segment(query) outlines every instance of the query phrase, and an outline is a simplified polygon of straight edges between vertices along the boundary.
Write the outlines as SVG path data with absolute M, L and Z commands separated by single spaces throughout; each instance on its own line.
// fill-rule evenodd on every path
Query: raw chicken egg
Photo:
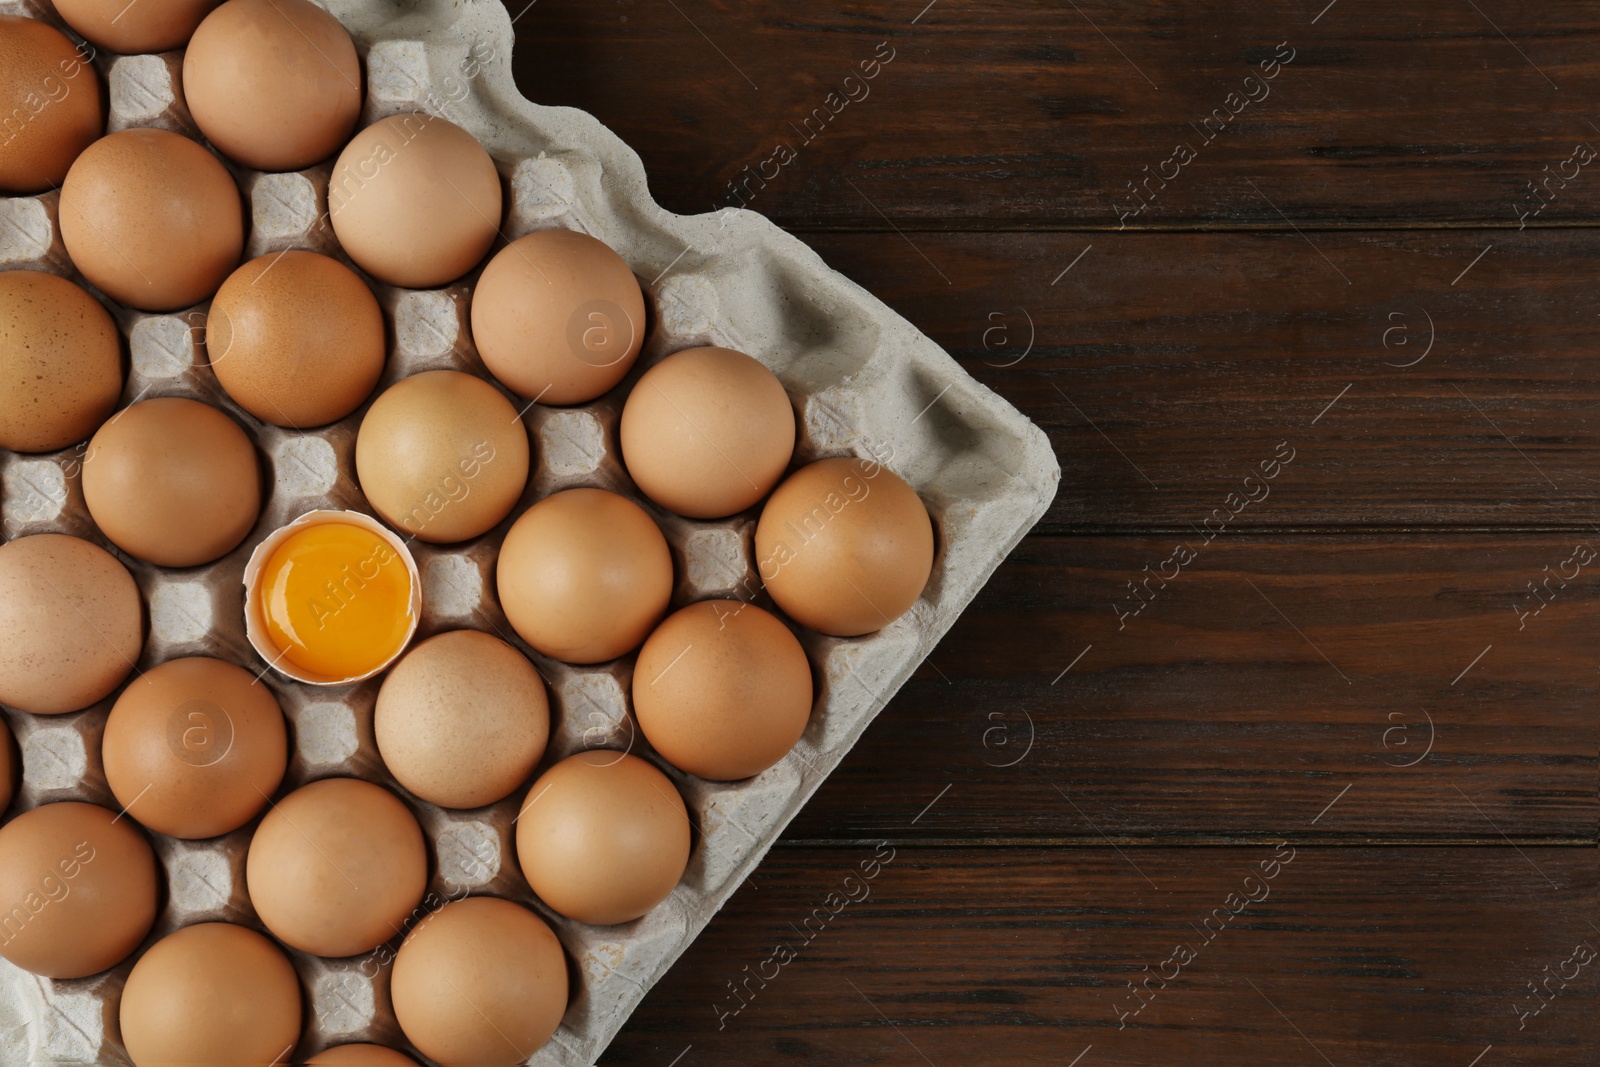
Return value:
M 264 1067 L 285 1062 L 299 1039 L 302 1016 L 301 989 L 295 970 L 283 952 L 259 933 L 230 923 L 214 922 L 183 927 L 156 942 L 133 967 L 122 993 L 119 1015 L 123 1044 L 135 1067 L 169 1067 L 228 1064 L 232 1067 Z
M 590 750 L 570 756 L 545 772 L 531 788 L 517 821 L 516 843 L 520 865 L 531 887 L 546 904 L 564 916 L 595 925 L 612 925 L 638 919 L 666 898 L 681 879 L 690 854 L 691 832 L 686 808 L 670 778 L 637 756 L 605 750 Z
M 557 405 L 582 403 L 600 396 L 621 381 L 636 359 L 644 339 L 645 307 L 640 285 L 626 262 L 608 246 L 587 234 L 553 228 L 528 234 L 500 250 L 481 274 L 470 309 L 474 340 L 487 368 L 504 385 L 526 399 Z
M 102 743 L 103 763 L 108 785 L 124 809 L 146 827 L 169 836 L 186 839 L 210 838 L 239 828 L 261 811 L 280 785 L 287 762 L 287 734 L 280 706 L 270 690 L 249 672 L 233 664 L 204 656 L 167 661 L 138 676 L 119 696 L 106 721 Z
M 222 284 L 207 313 L 205 339 L 208 361 L 221 386 L 235 402 L 262 421 L 297 429 L 326 425 L 352 413 L 376 386 L 385 364 L 385 326 L 377 300 L 360 276 L 334 259 L 312 252 L 292 250 L 258 257 L 241 266 Z
M 773 373 L 752 357 L 726 348 L 702 347 L 679 351 L 647 370 L 633 387 L 621 415 L 619 435 L 622 455 L 629 473 L 641 490 L 659 505 L 684 516 L 700 519 L 724 517 L 751 507 L 771 491 L 790 463 L 796 436 L 794 412 L 784 388 Z
M 780 609 L 805 626 L 834 636 L 855 636 L 877 631 L 905 613 L 919 599 L 931 573 L 935 545 L 930 517 L 916 492 L 894 473 L 875 461 L 849 458 L 820 459 L 794 473 L 774 492 L 761 513 L 755 536 L 756 561 L 760 577 Z
M 308 1067 L 417 1067 L 416 1061 L 400 1052 L 386 1047 L 373 1044 L 349 1044 L 332 1047 L 307 1060 Z
M 489 154 L 467 131 L 442 118 L 416 113 L 385 117 L 357 134 L 338 158 L 331 175 L 328 196 L 330 220 L 341 246 L 364 271 L 389 284 L 416 289 L 440 287 L 466 274 L 486 255 L 499 231 L 502 207 L 501 179 Z
M 111 51 L 125 55 L 167 52 L 182 48 L 208 13 L 216 6 L 217 0 L 108 0 L 53 0 L 54 9 L 73 29 L 93 43 Z
M 261 508 L 262 488 L 259 462 L 252 441 L 228 415 L 200 401 L 182 398 L 157 398 L 133 404 L 108 421 L 92 438 L 82 467 L 84 501 L 97 527 L 121 549 L 143 560 L 165 567 L 186 567 L 211 562 L 235 548 L 253 528 Z
M 131 129 L 109 135 L 89 146 L 74 162 L 62 187 L 59 211 L 61 237 L 72 260 L 88 281 L 120 303 L 145 311 L 171 311 L 191 306 L 213 295 L 230 272 L 238 265 L 244 242 L 244 215 L 240 194 L 227 170 L 200 144 L 174 133 L 154 129 Z
M 508 515 L 526 486 L 531 456 L 527 432 L 511 402 L 482 378 L 452 370 L 436 370 L 409 376 L 385 390 L 362 417 L 354 458 L 362 491 L 380 516 L 403 532 L 433 543 L 459 542 L 484 534 Z
M 250 898 L 267 929 L 291 947 L 319 956 L 342 957 L 372 950 L 400 933 L 422 899 L 427 878 L 427 854 L 422 831 L 411 811 L 395 795 L 374 784 L 349 777 L 319 780 L 294 791 L 273 806 L 256 829 L 249 846 L 245 874 Z
M 78 978 L 104 971 L 122 961 L 142 942 L 155 920 L 158 889 L 156 858 L 148 842 L 132 822 L 101 806 L 78 802 L 59 802 L 38 807 L 16 817 L 0 829 L 0 899 L 8 908 L 0 925 L 0 956 L 27 971 L 50 978 Z
M 445 1067 L 514 1067 L 527 1061 L 554 1034 L 569 1001 L 567 963 L 559 941 L 546 922 L 528 908 L 494 897 L 472 897 L 451 902 L 425 918 L 407 937 L 396 956 L 392 974 L 391 992 L 395 1014 L 405 1036 L 426 1056 Z
M 120 335 L 109 313 L 85 290 L 64 279 L 37 271 L 0 271 L 0 447 L 25 452 L 54 451 L 88 438 L 113 411 L 122 390 L 123 377 Z
M 78 155 L 105 132 L 100 79 L 91 64 L 92 50 L 80 50 L 66 36 L 38 19 L 0 14 L 0 115 L 5 115 L 3 151 L 0 155 L 0 191 L 12 194 L 40 193 L 60 185 Z
M 693 604 L 666 618 L 640 649 L 632 684 L 634 709 L 641 730 L 659 754 L 681 770 L 712 780 L 739 780 L 764 771 L 783 758 L 804 732 L 811 712 L 813 689 L 809 662 L 797 639 L 782 622 L 761 608 L 733 600 L 715 600 Z
M 342 147 L 355 126 L 362 103 L 360 63 L 351 37 L 336 18 L 307 0 L 229 0 L 208 15 L 194 33 L 185 53 L 182 77 L 184 96 L 197 126 L 216 148 L 236 162 L 261 171 L 297 171 L 329 157 Z
M 143 646 L 143 606 L 138 587 L 129 571 L 110 553 L 82 539 L 62 534 L 37 534 L 0 544 L 0 702 L 38 715 L 80 711 L 108 696 L 133 668 Z
M 539 652 L 570 663 L 589 664 L 614 659 L 638 646 L 664 613 L 671 595 L 673 575 L 670 551 L 660 529 L 642 508 L 618 494 L 598 489 L 580 488 L 559 492 L 534 504 L 512 526 L 503 542 L 497 566 L 497 586 L 502 607 L 516 632 Z

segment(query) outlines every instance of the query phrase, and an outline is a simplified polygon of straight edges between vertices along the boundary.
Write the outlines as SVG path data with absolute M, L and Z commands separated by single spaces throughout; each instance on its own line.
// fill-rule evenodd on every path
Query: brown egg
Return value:
M 525 488 L 529 469 L 529 438 L 514 406 L 485 380 L 458 371 L 438 370 L 406 377 L 385 390 L 363 416 L 357 439 L 355 461 L 362 490 L 380 517 L 400 530 L 432 543 L 452 543 L 482 535 L 507 516 Z
M 227 170 L 202 146 L 177 134 L 157 129 L 131 129 L 109 135 L 88 147 L 72 166 L 63 184 L 59 210 L 61 235 L 71 259 L 88 281 L 118 302 L 146 311 L 170 311 L 188 307 L 210 297 L 238 264 L 244 242 L 244 214 L 239 192 Z
M 413 289 L 437 288 L 463 276 L 486 255 L 499 231 L 502 207 L 501 181 L 492 159 L 471 134 L 447 120 L 419 113 L 385 117 L 357 134 L 339 156 L 330 179 L 328 202 L 332 227 L 343 248 L 362 269 L 384 282 Z
M 15 795 L 17 760 L 17 755 L 14 740 L 8 724 L 0 717 L 0 817 L 6 811 Z
M 214 922 L 183 927 L 157 942 L 135 963 L 122 993 L 119 1015 L 123 1044 L 135 1067 L 176 1067 L 180 1065 L 227 1064 L 231 1067 L 260 1067 L 285 1062 L 299 1038 L 302 1013 L 300 985 L 293 966 L 281 950 L 258 932 L 228 923 Z
M 391 793 L 372 783 L 346 778 L 318 780 L 295 791 L 276 804 L 261 821 L 251 841 L 245 868 L 249 894 L 263 923 L 278 938 L 293 947 L 318 956 L 341 957 L 368 951 L 399 934 L 422 898 L 427 876 L 427 856 L 421 829 L 409 809 Z
M 62 278 L 31 271 L 0 271 L 0 447 L 25 452 L 55 451 L 86 439 L 112 413 L 122 390 L 121 338 L 109 313 L 83 289 Z
M 139 591 L 129 571 L 110 553 L 86 541 L 68 535 L 38 534 L 0 545 L 0 702 L 36 714 L 58 714 L 84 709 L 109 695 L 133 668 L 143 646 L 143 607 Z
M 82 483 L 86 506 L 100 530 L 124 552 L 165 567 L 185 567 L 213 561 L 235 548 L 254 526 L 261 507 L 262 489 L 258 459 L 249 437 L 226 414 L 200 401 L 181 398 L 157 398 L 133 404 L 108 421 L 92 438 L 83 464 Z
M 353 412 L 371 392 L 385 368 L 385 321 L 375 297 L 358 275 L 331 257 L 304 251 L 288 251 L 261 256 L 243 265 L 225 281 L 213 301 L 206 320 L 206 346 L 209 362 L 221 386 L 235 402 L 258 418 L 280 426 L 302 429 L 328 424 Z
M 90 41 L 110 51 L 126 55 L 166 52 L 182 48 L 208 13 L 216 6 L 217 0 L 138 0 L 137 4 L 104 0 L 53 0 L 53 5 L 62 18 L 75 30 Z
M 52 978 L 79 978 L 103 971 L 122 961 L 142 942 L 155 920 L 157 899 L 157 864 L 153 851 L 132 820 L 96 805 L 77 802 L 47 804 L 19 815 L 0 829 L 0 898 L 8 909 L 0 919 L 0 957 L 30 972 Z
M 632 685 L 635 713 L 642 732 L 661 756 L 680 769 L 712 780 L 735 780 L 759 773 L 783 759 L 803 733 L 809 720 L 813 693 L 810 665 L 800 644 L 784 624 L 761 608 L 734 600 L 715 600 L 693 604 L 669 616 L 651 635 L 639 652 Z
M 619 436 L 624 463 L 639 488 L 657 504 L 690 518 L 705 519 L 727 516 L 753 506 L 779 482 L 792 457 L 796 434 L 793 408 L 781 383 L 762 363 L 742 353 L 718 347 L 700 347 L 677 352 L 651 368 L 635 383 L 621 415 Z
M 264 808 L 282 780 L 288 755 L 283 713 L 271 691 L 248 671 L 217 659 L 194 657 L 163 662 L 135 679 L 118 698 L 107 719 L 102 742 L 103 764 L 109 787 L 125 810 L 147 828 L 176 838 L 195 839 L 214 837 L 241 827 Z
M 605 750 L 590 750 L 570 756 L 545 772 L 532 786 L 518 820 L 516 841 L 520 865 L 531 887 L 546 904 L 564 916 L 595 925 L 611 925 L 639 918 L 668 896 L 684 874 L 690 851 L 690 825 L 685 805 L 670 779 L 639 757 Z
M 417 926 L 401 945 L 393 967 L 391 990 L 395 1014 L 405 1036 L 426 1056 L 445 1067 L 513 1067 L 530 1059 L 555 1032 L 565 1011 L 569 992 L 566 959 L 557 937 L 539 915 L 513 902 L 491 897 L 473 897 L 447 903 Z
M 519 651 L 500 639 L 472 629 L 439 634 L 415 646 L 386 676 L 375 703 L 374 728 L 381 757 L 400 784 L 424 800 L 449 808 L 477 808 L 504 798 L 526 780 L 544 753 L 549 733 L 549 705 L 539 672 Z
M 671 593 L 673 577 L 671 555 L 660 529 L 642 508 L 619 495 L 599 489 L 579 488 L 557 493 L 534 504 L 509 529 L 497 563 L 497 588 L 502 607 L 516 632 L 539 652 L 570 663 L 589 664 L 617 658 L 639 645 L 665 612 Z
M 196 124 L 215 148 L 239 164 L 262 171 L 297 171 L 332 156 L 344 143 L 355 127 L 362 103 L 360 63 L 350 35 L 336 18 L 308 0 L 228 0 L 201 21 L 185 52 L 182 78 L 184 95 Z
M 40 193 L 59 185 L 80 153 L 104 133 L 105 125 L 100 79 L 89 61 L 93 50 L 80 51 L 65 35 L 35 18 L 0 15 L 0 114 L 4 117 L 0 157 L 0 192 L 12 194 Z
M 482 274 L 474 293 L 471 311 L 473 337 L 485 364 L 500 382 L 524 398 L 554 405 L 577 404 L 596 398 L 618 384 L 638 357 L 646 326 L 644 296 L 628 264 L 609 247 L 590 235 L 554 228 L 525 235 L 498 252 Z
M 906 612 L 918 599 L 931 573 L 934 550 L 932 523 L 919 497 L 902 479 L 877 462 L 849 457 L 819 460 L 792 474 L 773 494 L 762 511 L 755 534 L 756 561 L 760 577 L 779 608 L 800 623 L 828 635 L 855 636 L 879 630 Z
M 416 1061 L 402 1053 L 386 1047 L 372 1044 L 348 1044 L 330 1048 L 314 1056 L 307 1062 L 310 1067 L 417 1067 Z

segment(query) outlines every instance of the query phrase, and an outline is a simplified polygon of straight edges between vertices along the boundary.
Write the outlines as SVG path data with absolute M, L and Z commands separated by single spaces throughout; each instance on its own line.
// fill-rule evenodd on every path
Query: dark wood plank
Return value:
M 1012 0 L 981 4 L 837 0 L 802 7 L 703 0 L 674 3 L 505 0 L 517 19 L 516 76 L 530 99 L 591 110 L 642 154 L 657 198 L 673 210 L 693 214 L 740 201 L 791 226 L 884 226 L 880 211 L 904 227 L 1249 224 L 1343 220 L 1378 222 L 1516 221 L 1547 200 L 1536 221 L 1594 218 L 1600 207 L 1600 179 L 1574 161 L 1561 168 L 1582 141 L 1600 145 L 1591 104 L 1600 88 L 1600 14 L 1581 2 L 1442 4 L 1414 0 L 1378 5 L 1301 0 L 1194 5 Z M 881 42 L 891 62 L 862 79 Z M 1275 54 L 1293 58 L 1261 80 Z M 1558 174 L 1538 200 L 1530 185 Z
M 934 850 L 867 844 L 838 849 L 779 849 L 650 994 L 601 1062 L 618 1065 L 755 1063 L 1135 1065 L 1230 1064 L 1485 1067 L 1508 1063 L 1569 1067 L 1592 1062 L 1600 959 L 1578 966 L 1599 947 L 1594 849 L 1323 849 L 1275 844 L 1226 849 Z M 1541 1011 L 1520 1025 L 1517 1013 L 1537 1007 L 1526 985 L 1560 971 Z M 1143 1012 L 1128 985 L 1165 970 L 1169 983 L 1152 978 Z M 1169 961 L 1180 943 L 1194 955 L 1175 977 Z M 780 943 L 795 953 L 782 967 L 771 961 Z
M 1241 512 L 1233 527 L 1562 524 L 1589 530 L 1600 506 L 1592 459 L 1600 445 L 1600 286 L 1600 233 L 1579 230 L 1519 234 L 1485 232 L 1254 234 L 915 234 L 914 247 L 899 235 L 807 235 L 824 259 L 874 292 L 954 354 L 973 375 L 1016 404 L 1050 434 L 1062 467 L 1061 489 L 1040 530 L 1047 532 L 1197 527 L 1287 441 L 1297 458 L 1272 484 L 1270 498 Z
M 1554 837 L 1594 842 L 1600 815 L 1595 772 L 1600 733 L 1594 636 L 1600 623 L 1600 536 L 1482 535 L 1266 536 L 1226 532 L 1217 536 L 1028 538 L 790 827 L 792 837 L 829 840 L 901 835 L 925 842 L 980 839 L 1103 841 L 1185 835 L 1213 839 L 1283 833 L 1297 826 L 1316 836 L 1409 840 L 1535 841 Z M 1179 544 L 1195 555 L 1181 570 L 1172 559 Z

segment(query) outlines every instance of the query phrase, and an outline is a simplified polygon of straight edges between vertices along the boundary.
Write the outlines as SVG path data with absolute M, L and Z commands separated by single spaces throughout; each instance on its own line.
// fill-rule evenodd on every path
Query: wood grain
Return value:
M 1578 944 L 1600 949 L 1594 849 L 1321 849 L 1302 846 L 1200 849 L 917 849 L 873 842 L 846 849 L 778 849 L 647 998 L 601 1062 L 618 1065 L 757 1063 L 1118 1065 L 1229 1064 L 1465 1067 L 1492 1045 L 1480 1067 L 1509 1063 L 1569 1067 L 1592 1062 L 1600 962 L 1568 964 Z M 1541 982 L 1548 968 L 1576 975 L 1519 1029 L 1518 1011 L 1533 1011 L 1528 981 Z M 1127 984 L 1164 971 L 1180 943 L 1194 956 L 1164 988 L 1153 978 L 1142 1012 Z M 782 967 L 771 961 L 781 943 L 795 953 Z
M 1561 167 L 1581 142 L 1600 145 L 1592 102 L 1600 89 L 1600 14 L 1578 2 L 1442 4 L 1411 0 L 1380 5 L 1293 0 L 1196 5 L 1010 0 L 981 4 L 836 0 L 802 7 L 691 0 L 671 4 L 542 0 L 525 8 L 515 1 L 518 81 L 532 100 L 589 109 L 642 154 L 656 198 L 675 211 L 695 214 L 739 201 L 787 225 L 884 228 L 883 215 L 903 228 L 1063 228 L 1216 224 L 1427 223 L 1491 220 L 1511 226 L 1541 203 L 1535 222 L 1592 220 L 1600 206 L 1600 178 L 1573 162 Z M 882 42 L 895 57 L 865 81 L 860 68 Z M 1278 54 L 1294 56 L 1267 81 L 1261 65 Z

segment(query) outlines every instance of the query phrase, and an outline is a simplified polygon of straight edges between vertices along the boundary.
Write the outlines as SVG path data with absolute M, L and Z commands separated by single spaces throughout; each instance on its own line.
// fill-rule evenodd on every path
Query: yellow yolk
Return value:
M 399 651 L 411 626 L 411 577 L 404 561 L 389 543 L 374 532 L 349 523 L 329 522 L 310 525 L 288 537 L 272 554 L 261 571 L 258 584 L 264 622 L 272 640 L 285 658 L 300 670 L 335 680 L 357 677 L 378 669 Z

